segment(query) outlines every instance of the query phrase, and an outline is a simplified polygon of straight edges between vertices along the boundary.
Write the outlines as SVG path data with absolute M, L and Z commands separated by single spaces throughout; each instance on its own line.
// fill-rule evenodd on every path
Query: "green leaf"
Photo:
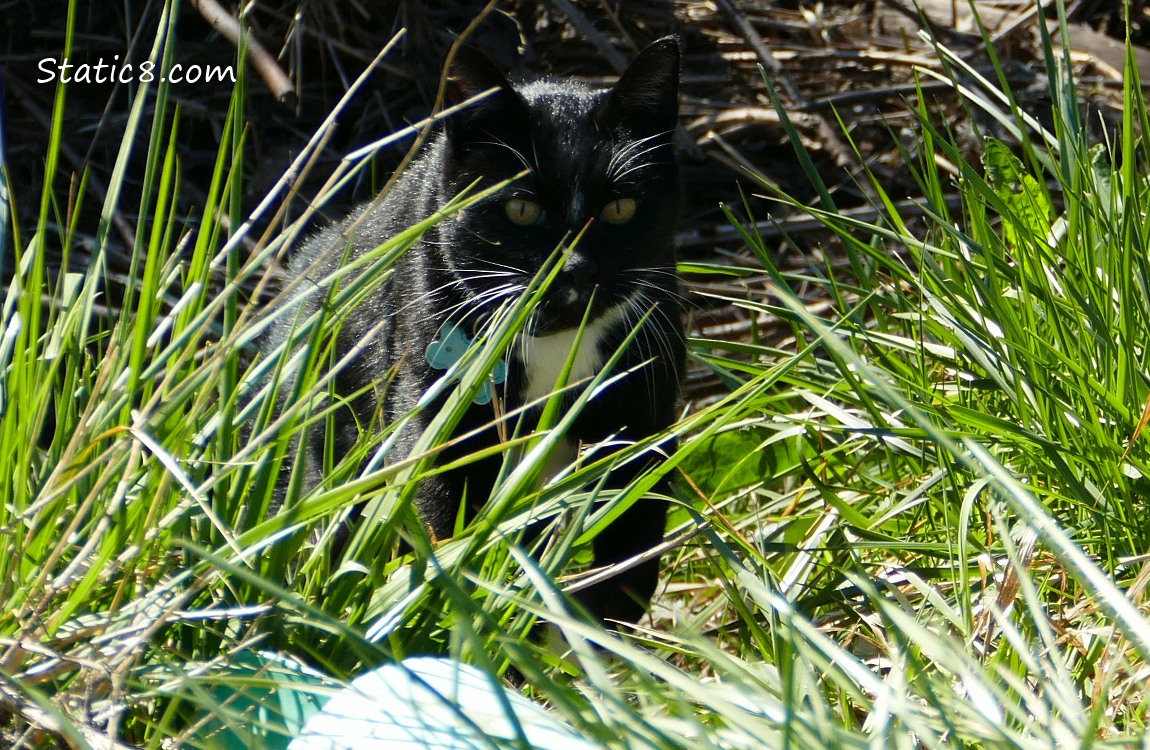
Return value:
M 726 494 L 762 483 L 799 465 L 801 449 L 797 439 L 772 440 L 777 434 L 762 427 L 744 427 L 721 432 L 707 440 L 684 460 L 683 469 L 695 484 L 709 496 Z
M 1040 182 L 1025 170 L 1021 161 L 1000 141 L 987 139 L 982 160 L 987 180 L 995 194 L 1003 201 L 1009 212 L 1002 216 L 1004 238 L 1010 247 L 1017 248 L 1028 236 L 1033 240 L 1042 241 L 1049 235 L 1054 213 L 1050 199 Z

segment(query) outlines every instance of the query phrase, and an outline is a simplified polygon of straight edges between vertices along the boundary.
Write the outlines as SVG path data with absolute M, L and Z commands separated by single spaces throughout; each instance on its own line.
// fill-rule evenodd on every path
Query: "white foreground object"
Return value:
M 520 695 L 511 692 L 477 669 L 448 659 L 420 657 L 386 665 L 354 680 L 349 687 L 335 694 L 319 712 L 308 719 L 300 734 L 290 744 L 288 750 L 463 750 L 502 748 L 531 748 L 535 750 L 590 750 L 596 747 L 548 711 Z

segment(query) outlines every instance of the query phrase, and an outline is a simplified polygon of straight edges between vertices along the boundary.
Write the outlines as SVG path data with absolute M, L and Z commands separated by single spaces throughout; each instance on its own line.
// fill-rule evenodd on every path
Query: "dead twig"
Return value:
M 280 68 L 276 60 L 248 30 L 246 37 L 240 22 L 214 0 L 191 0 L 191 4 L 209 24 L 234 45 L 239 46 L 242 38 L 247 47 L 247 59 L 264 81 L 275 98 L 282 104 L 290 108 L 295 108 L 298 100 L 291 81 Z
M 575 5 L 568 0 L 550 0 L 551 4 L 566 16 L 571 23 L 587 40 L 593 44 L 608 63 L 617 73 L 621 73 L 627 68 L 627 59 L 598 30 Z
M 135 746 L 123 743 L 106 733 L 62 713 L 50 711 L 24 698 L 17 689 L 4 680 L 0 680 L 0 705 L 18 715 L 34 727 L 61 738 L 71 746 L 78 747 L 77 739 L 81 739 L 86 745 L 104 750 L 138 750 Z
M 716 5 L 729 22 L 735 26 L 746 43 L 751 47 L 767 75 L 781 88 L 787 99 L 787 103 L 800 110 L 807 110 L 808 104 L 806 98 L 785 72 L 781 64 L 763 41 L 762 37 L 747 18 L 735 8 L 731 0 L 715 0 Z M 819 119 L 814 126 L 823 148 L 839 166 L 845 168 L 849 165 L 862 166 L 851 147 L 843 137 L 838 127 L 819 114 Z M 871 186 L 862 180 L 859 185 L 863 192 L 874 198 Z
M 907 7 L 897 0 L 881 0 L 881 2 L 893 11 L 913 21 L 934 35 L 952 42 L 960 42 L 966 44 L 974 44 L 981 40 L 978 35 L 960 31 L 952 26 L 945 25 L 934 22 L 916 2 L 914 9 Z
M 739 245 L 743 240 L 742 231 L 752 231 L 763 239 L 775 239 L 796 236 L 809 233 L 829 231 L 824 219 L 807 213 L 796 213 L 786 217 L 766 219 L 738 228 L 726 225 L 716 225 L 712 231 L 686 230 L 679 233 L 676 246 L 684 249 L 699 248 L 712 248 L 716 245 Z M 837 215 L 857 222 L 872 223 L 883 219 L 886 210 L 872 205 L 838 209 Z M 898 215 L 904 219 L 925 215 L 931 208 L 923 198 L 896 201 L 892 204 Z M 945 196 L 946 205 L 953 211 L 961 208 L 962 198 L 957 193 Z M 747 262 L 753 265 L 758 262 L 749 257 Z
M 764 42 L 761 35 L 746 17 L 736 9 L 730 0 L 715 0 L 717 7 L 732 25 L 736 27 L 739 33 L 755 53 L 767 74 L 776 81 L 791 101 L 800 104 L 804 99 L 798 89 L 775 58 L 771 50 Z

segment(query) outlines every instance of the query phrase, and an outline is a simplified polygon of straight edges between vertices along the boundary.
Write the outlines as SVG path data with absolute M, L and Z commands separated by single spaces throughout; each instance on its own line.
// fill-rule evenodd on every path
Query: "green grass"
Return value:
M 1047 44 L 1055 113 L 1053 131 L 1038 131 L 1013 104 L 974 87 L 966 100 L 1002 122 L 1019 147 L 986 138 L 976 159 L 958 152 L 945 128 L 920 104 L 918 140 L 905 156 L 921 187 L 926 221 L 903 220 L 877 180 L 884 219 L 868 225 L 835 214 L 829 190 L 816 213 L 837 235 L 850 275 L 813 265 L 802 274 L 781 274 L 752 228 L 744 238 L 771 276 L 778 299 L 744 295 L 731 303 L 791 322 L 787 341 L 692 342 L 693 355 L 721 373 L 732 392 L 673 427 L 680 446 L 664 464 L 620 493 L 602 489 L 613 458 L 591 458 L 544 487 L 535 478 L 547 447 L 571 417 L 550 406 L 541 431 L 509 441 L 507 469 L 485 513 L 453 539 L 433 547 L 411 520 L 410 495 L 458 410 L 467 404 L 533 304 L 531 293 L 507 310 L 461 373 L 462 382 L 412 461 L 358 467 L 384 446 L 393 429 L 365 433 L 356 453 L 307 494 L 294 485 L 284 513 L 268 518 L 273 479 L 300 429 L 326 430 L 328 415 L 309 407 L 328 387 L 332 334 L 422 228 L 380 246 L 368 272 L 335 285 L 328 317 L 295 321 L 298 360 L 254 358 L 253 339 L 291 306 L 247 302 L 268 260 L 298 238 L 302 221 L 257 237 L 251 228 L 285 200 L 282 189 L 253 211 L 242 201 L 244 81 L 237 86 L 203 208 L 181 215 L 180 113 L 161 84 L 138 90 L 97 226 L 76 225 L 89 192 L 47 179 L 36 226 L 0 225 L 16 249 L 15 278 L 3 297 L 0 362 L 0 565 L 0 719 L 23 747 L 49 746 L 29 725 L 49 727 L 78 747 L 94 747 L 108 730 L 128 745 L 156 748 L 172 737 L 207 748 L 197 723 L 210 713 L 240 722 L 220 697 L 246 680 L 229 668 L 242 652 L 285 652 L 339 680 L 408 654 L 448 653 L 496 673 L 512 666 L 527 678 L 527 692 L 606 747 L 1088 747 L 1132 744 L 1146 733 L 1150 626 L 1145 605 L 1148 377 L 1144 334 L 1150 324 L 1147 113 L 1130 64 L 1123 131 L 1090 141 L 1066 64 Z M 668 472 L 677 478 L 664 590 L 650 628 L 627 639 L 573 618 L 559 590 L 588 559 L 586 540 Z M 141 216 L 131 257 L 136 284 L 110 313 L 104 280 L 115 212 Z M 529 640 L 537 616 L 554 622 L 580 657 L 580 672 Z M 94 260 L 86 274 L 51 274 L 47 257 L 76 250 L 81 236 L 94 236 Z M 361 499 L 377 522 L 358 525 L 340 560 L 331 555 L 333 531 Z M 530 519 L 560 518 L 545 549 L 528 555 L 517 533 Z M 69 91 L 59 86 L 45 170 L 55 176 Z M 341 165 L 317 206 L 369 162 L 358 157 Z M 792 289 L 816 286 L 832 306 L 816 316 Z M 171 62 L 171 27 L 162 24 L 151 57 Z M 293 409 L 273 413 L 271 392 L 293 388 Z M 122 188 L 129 176 L 145 183 L 138 205 L 128 205 Z M 960 169 L 955 177 L 939 170 L 936 152 Z M 401 535 L 414 551 L 397 556 Z

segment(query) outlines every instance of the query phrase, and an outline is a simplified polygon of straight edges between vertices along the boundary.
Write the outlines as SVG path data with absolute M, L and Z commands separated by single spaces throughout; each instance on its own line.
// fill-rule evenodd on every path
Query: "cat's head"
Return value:
M 679 209 L 679 176 L 671 140 L 678 121 L 679 42 L 670 36 L 655 42 L 642 51 L 613 87 L 597 91 L 574 81 L 546 80 L 514 85 L 481 53 L 471 48 L 460 48 L 450 70 L 446 102 L 451 105 L 494 88 L 493 94 L 448 119 L 445 130 L 445 183 L 451 193 L 477 181 L 486 186 L 527 170 L 527 176 L 457 216 L 451 247 L 444 249 L 445 258 L 470 294 L 495 304 L 526 283 L 555 249 L 580 237 L 556 283 L 551 287 L 534 321 L 534 333 L 541 334 L 578 326 L 593 294 L 593 316 L 622 304 L 643 305 L 643 295 L 673 287 L 675 226 Z

